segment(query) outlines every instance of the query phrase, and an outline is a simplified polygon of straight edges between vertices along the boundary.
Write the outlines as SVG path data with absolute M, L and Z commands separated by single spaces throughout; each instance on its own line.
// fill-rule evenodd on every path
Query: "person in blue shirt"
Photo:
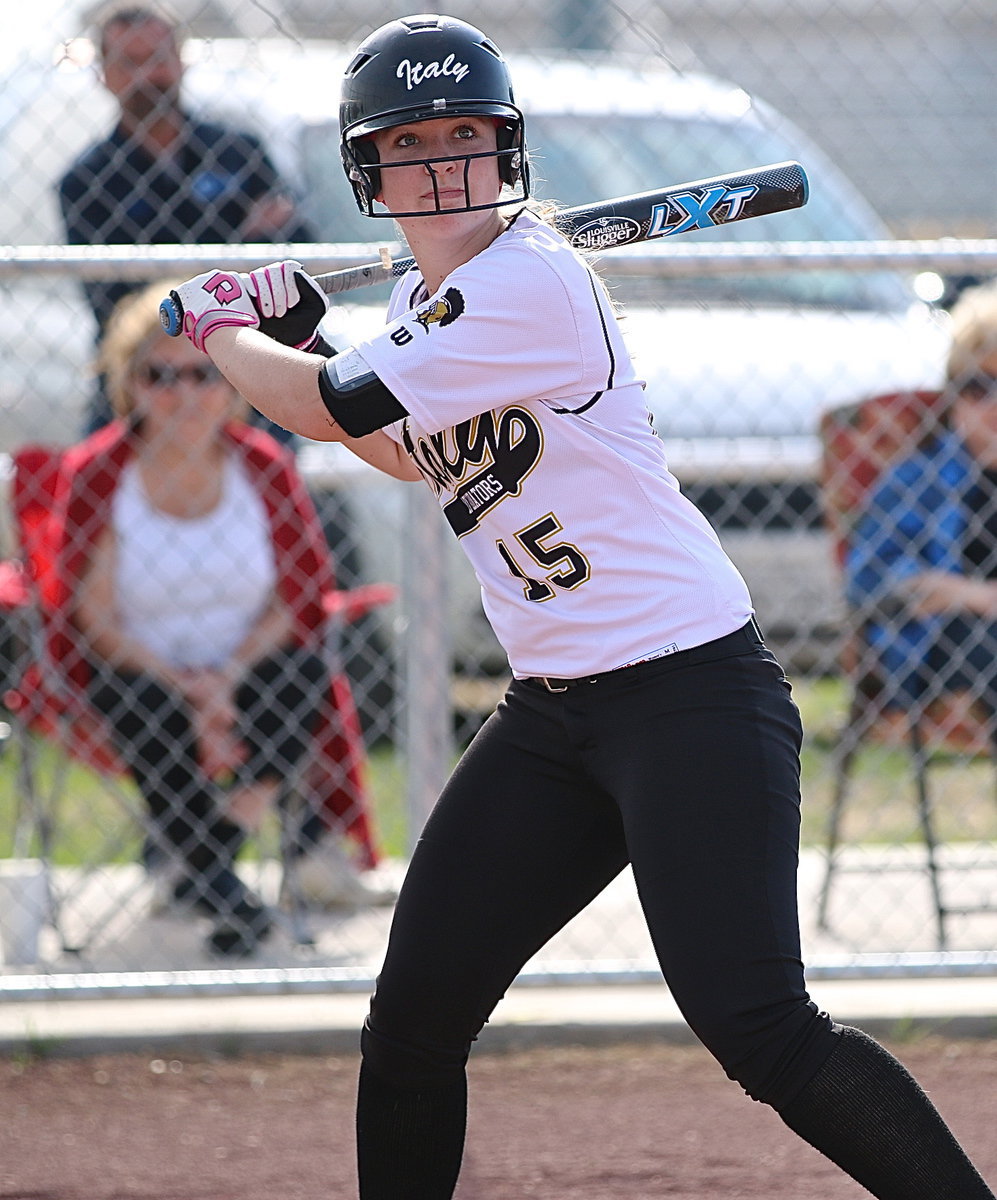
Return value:
M 932 425 L 904 458 L 887 467 L 870 494 L 851 534 L 845 565 L 848 601 L 867 615 L 866 636 L 890 696 L 903 706 L 924 705 L 946 692 L 971 690 L 989 717 L 997 713 L 997 373 L 997 283 L 966 290 L 950 314 L 952 337 L 947 366 L 947 381 Z
M 104 86 L 118 103 L 118 121 L 110 134 L 83 151 L 58 182 L 58 195 L 67 243 L 77 245 L 163 244 L 314 241 L 316 235 L 301 215 L 261 141 L 252 134 L 193 117 L 181 102 L 183 69 L 179 31 L 155 11 L 138 5 L 108 9 L 99 24 L 99 52 Z M 99 281 L 84 285 L 101 338 L 114 305 L 143 281 Z M 93 398 L 85 432 L 91 432 L 111 419 L 111 410 L 102 385 Z M 287 441 L 286 432 L 268 424 L 268 431 Z

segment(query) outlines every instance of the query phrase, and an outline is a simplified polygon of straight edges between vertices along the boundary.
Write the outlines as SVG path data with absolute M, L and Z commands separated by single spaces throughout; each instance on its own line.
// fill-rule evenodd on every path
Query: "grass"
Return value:
M 140 853 L 141 830 L 132 815 L 141 811 L 141 799 L 131 780 L 106 778 L 77 763 L 69 761 L 47 740 L 31 739 L 35 760 L 35 784 L 39 810 L 49 815 L 55 834 L 53 858 L 59 866 L 98 862 L 134 862 Z M 392 856 L 405 854 L 407 843 L 403 774 L 399 756 L 389 747 L 376 747 L 368 758 L 368 783 L 374 803 L 374 820 L 386 853 Z M 18 823 L 30 824 L 19 769 L 20 749 L 8 738 L 0 754 L 0 858 L 30 856 L 38 851 L 37 843 L 18 836 Z M 277 834 L 266 834 L 275 846 Z M 252 845 L 245 854 L 252 857 Z
M 37 744 L 39 790 L 57 832 L 54 857 L 59 864 L 135 861 L 141 838 L 137 822 L 128 815 L 141 809 L 137 792 L 128 781 L 109 781 L 74 763 L 68 763 L 47 743 Z M 907 756 L 901 749 L 872 744 L 860 752 L 854 769 L 846 832 L 848 839 L 898 845 L 918 839 L 912 777 Z M 819 844 L 824 838 L 832 787 L 828 758 L 835 733 L 844 717 L 847 696 L 839 680 L 801 680 L 794 682 L 794 693 L 802 713 L 807 736 L 802 759 L 804 844 Z M 950 756 L 931 769 L 940 837 L 952 840 L 997 840 L 997 812 L 993 768 L 989 762 Z M 376 827 L 387 855 L 403 856 L 408 848 L 404 761 L 392 747 L 380 744 L 369 753 L 368 777 Z M 8 739 L 0 756 L 0 857 L 29 854 L 37 849 L 16 839 L 19 812 L 23 812 L 17 747 Z
M 886 844 L 901 844 L 920 840 L 913 776 L 909 754 L 899 746 L 869 742 L 858 752 L 850 777 L 844 834 L 847 840 Z M 847 693 L 839 679 L 795 680 L 794 693 L 802 714 L 806 736 L 802 758 L 803 844 L 819 844 L 824 840 L 832 796 L 833 780 L 829 754 L 847 713 Z M 937 834 L 942 841 L 997 841 L 997 797 L 993 765 L 989 759 L 942 751 L 935 756 L 928 776 Z
M 408 824 L 405 800 L 405 780 L 404 765 L 400 755 L 390 746 L 380 745 L 371 750 L 368 761 L 368 784 L 373 803 L 373 814 L 380 843 L 388 857 L 405 857 L 408 851 Z

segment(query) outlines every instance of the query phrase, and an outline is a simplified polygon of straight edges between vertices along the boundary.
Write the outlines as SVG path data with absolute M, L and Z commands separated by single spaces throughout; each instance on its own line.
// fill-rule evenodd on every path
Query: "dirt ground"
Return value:
M 0 1061 L 0 1196 L 7 1200 L 343 1200 L 356 1195 L 352 1129 L 356 1060 L 349 1058 L 267 1056 L 249 1058 L 163 1060 L 127 1055 L 76 1059 Z M 791 1134 L 770 1110 L 747 1100 L 698 1046 L 632 1045 L 616 1048 L 544 1049 L 473 1057 L 468 1147 L 457 1196 L 462 1200 L 658 1200 L 721 1200 L 756 1196 L 772 1200 L 855 1200 L 868 1194 Z M 912 1068 L 991 1184 L 997 1184 L 997 1040 L 951 1041 L 928 1039 L 890 1046 Z

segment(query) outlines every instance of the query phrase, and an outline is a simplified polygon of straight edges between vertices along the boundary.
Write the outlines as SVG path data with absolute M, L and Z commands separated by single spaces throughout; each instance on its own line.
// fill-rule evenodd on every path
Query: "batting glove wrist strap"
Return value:
M 233 326 L 259 328 L 261 319 L 254 305 L 248 275 L 210 270 L 187 281 L 170 294 L 182 313 L 182 331 L 200 351 L 206 351 L 205 340 L 212 333 L 220 328 Z
M 314 348 L 318 340 L 317 327 L 329 306 L 328 299 L 313 279 L 304 272 L 300 263 L 294 260 L 287 260 L 254 270 L 249 276 L 249 287 L 256 300 L 256 306 L 261 316 L 260 330 L 284 345 L 308 351 Z

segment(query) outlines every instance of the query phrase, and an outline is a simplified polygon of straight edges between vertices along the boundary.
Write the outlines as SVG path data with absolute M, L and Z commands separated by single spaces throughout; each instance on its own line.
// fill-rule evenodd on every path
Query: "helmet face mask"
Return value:
M 370 217 L 423 216 L 495 208 L 529 197 L 529 168 L 525 147 L 523 114 L 515 104 L 507 67 L 498 49 L 476 28 L 448 16 L 416 16 L 392 21 L 363 41 L 345 74 L 340 109 L 340 142 L 343 164 L 361 212 Z M 463 115 L 494 119 L 498 142 L 495 151 L 381 164 L 371 133 L 405 124 Z M 423 165 L 433 180 L 436 208 L 409 212 L 374 211 L 374 203 L 381 190 L 381 172 L 395 166 Z M 503 191 L 492 203 L 472 204 L 467 184 L 471 161 L 484 157 L 494 157 Z M 440 207 L 435 165 L 448 162 L 464 163 L 465 207 Z

